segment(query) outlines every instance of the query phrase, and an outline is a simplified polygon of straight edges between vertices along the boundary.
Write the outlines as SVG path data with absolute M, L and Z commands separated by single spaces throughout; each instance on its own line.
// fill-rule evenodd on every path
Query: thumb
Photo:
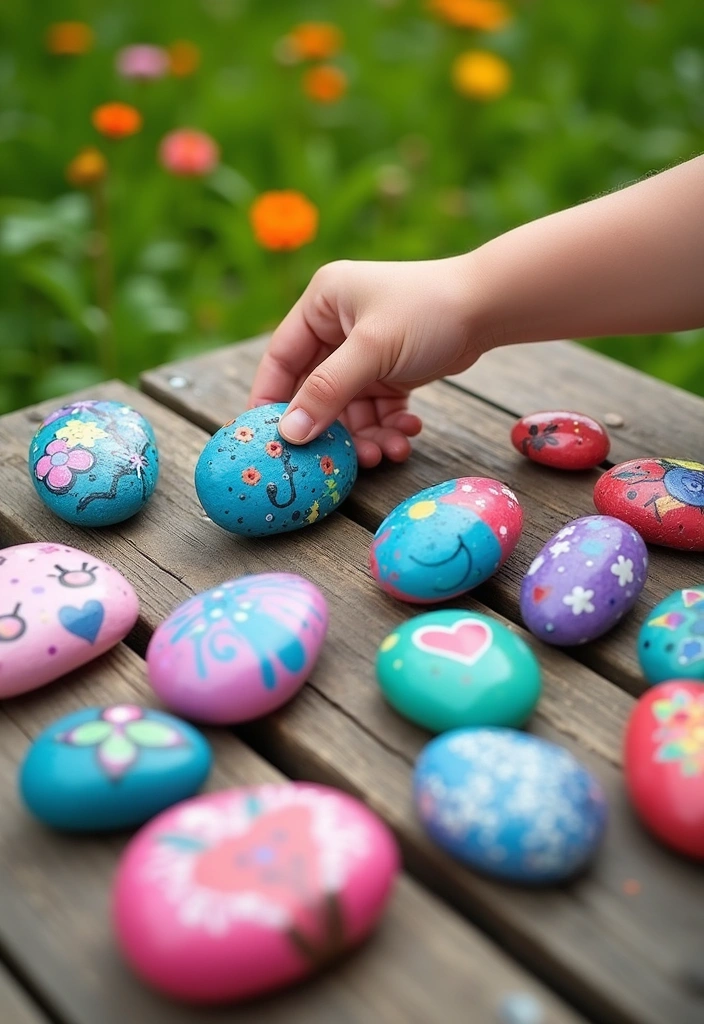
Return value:
M 293 398 L 278 425 L 279 432 L 284 439 L 295 444 L 302 444 L 314 439 L 334 421 L 359 392 L 379 377 L 380 369 L 374 348 L 364 336 L 361 327 L 357 324 L 347 338 L 333 353 L 313 370 Z

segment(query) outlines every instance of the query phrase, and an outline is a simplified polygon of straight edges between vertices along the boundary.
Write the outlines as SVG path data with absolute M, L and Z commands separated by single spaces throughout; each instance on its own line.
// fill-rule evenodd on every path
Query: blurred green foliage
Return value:
M 0 183 L 0 411 L 93 383 L 114 372 L 131 381 L 147 366 L 257 333 L 276 324 L 319 264 L 335 258 L 406 259 L 437 257 L 468 249 L 513 226 L 608 190 L 704 149 L 704 4 L 690 0 L 517 0 L 513 23 L 499 32 L 481 33 L 449 27 L 428 14 L 422 0 L 174 0 L 166 4 L 119 0 L 31 4 L 23 0 L 5 0 L 0 13 Z M 65 165 L 86 144 L 99 144 L 110 163 L 108 191 L 116 286 L 113 319 L 117 348 L 116 366 L 100 349 L 105 317 L 97 305 L 92 254 L 97 243 L 90 196 L 67 187 Z M 338 105 L 320 106 L 307 99 L 301 89 L 302 66 L 283 66 L 275 57 L 277 43 L 297 21 L 334 20 L 345 34 L 344 50 L 333 60 L 349 75 L 349 93 Z M 253 240 L 247 212 L 255 195 L 272 188 L 299 188 L 320 208 L 320 229 L 316 241 L 295 253 L 265 253 Z M 599 347 L 654 374 L 704 394 L 704 331 L 678 335 L 600 341 Z M 193 40 L 202 50 L 202 67 L 193 77 L 146 83 L 124 81 L 115 72 L 115 53 L 124 45 L 140 42 L 166 44 L 178 38 Z M 186 124 L 210 132 L 222 147 L 221 167 L 206 180 L 176 180 L 157 164 L 156 149 L 165 132 Z M 513 68 L 513 87 L 503 98 L 482 105 L 455 94 L 449 73 L 454 56 L 473 47 L 501 54 Z M 144 131 L 120 143 L 100 139 L 89 121 L 94 106 L 116 98 L 135 104 L 144 113 Z M 86 20 L 97 34 L 94 50 L 78 58 L 48 55 L 43 39 L 50 21 Z

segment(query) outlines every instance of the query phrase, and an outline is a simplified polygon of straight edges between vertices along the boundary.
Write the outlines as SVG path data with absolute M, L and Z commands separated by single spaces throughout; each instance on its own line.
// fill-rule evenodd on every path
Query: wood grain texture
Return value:
M 508 436 L 515 417 L 442 381 L 416 391 L 412 405 L 425 422 L 411 459 L 403 466 L 388 465 L 361 475 L 342 511 L 371 530 L 376 530 L 383 518 L 398 503 L 417 491 L 446 479 L 462 476 L 491 476 L 506 482 L 516 491 L 525 514 L 523 535 L 514 554 L 498 574 L 474 592 L 475 596 L 513 620 L 520 621 L 518 598 L 520 583 L 533 558 L 548 539 L 569 520 L 596 513 L 591 495 L 600 471 L 563 473 L 529 462 L 514 450 Z M 200 358 L 146 373 L 143 382 L 147 392 L 211 432 L 245 408 L 249 386 L 266 343 L 266 338 L 216 351 Z M 647 688 L 636 658 L 636 636 L 650 609 L 674 589 L 704 583 L 704 556 L 651 548 L 649 575 L 643 595 L 633 612 L 609 635 L 570 654 L 635 695 Z M 584 353 L 579 346 L 557 346 L 558 352 Z M 699 401 L 700 423 L 704 416 L 704 401 Z M 690 421 L 690 432 L 697 427 Z
M 3 826 L 0 836 L 0 941 L 66 1024 L 195 1024 L 204 1020 L 205 1010 L 175 1005 L 144 988 L 121 962 L 110 933 L 109 898 L 111 878 L 126 837 L 73 837 L 51 833 L 30 818 L 19 805 L 14 784 L 17 763 L 29 741 L 56 718 L 80 707 L 125 701 L 154 706 L 154 696 L 146 681 L 143 661 L 123 645 L 65 681 L 4 703 L 0 716 L 0 803 Z M 443 1019 L 462 1024 L 470 999 L 478 1022 L 494 1022 L 496 1007 L 508 991 L 529 991 L 540 1001 L 550 1024 L 578 1024 L 580 1017 L 497 950 L 482 935 L 406 876 L 402 876 L 387 914 L 372 940 L 318 980 L 246 1007 L 207 1010 L 207 1020 L 253 1024 L 277 1024 L 290 1021 L 328 1024 L 332 1019 L 362 1024 L 370 1019 L 389 1024 L 426 1024 L 442 1005 Z M 240 784 L 284 781 L 282 776 L 227 730 L 207 730 L 215 755 L 215 769 L 206 789 L 212 790 Z M 7 1017 L 3 1000 L 7 987 L 0 972 L 0 1021 L 4 1024 L 42 1024 L 38 1016 Z
M 49 1019 L 35 1004 L 29 995 L 15 980 L 5 966 L 0 962 L 0 1021 L 4 1024 L 49 1024 Z
M 603 782 L 613 805 L 612 822 L 604 851 L 591 874 L 569 885 L 546 892 L 523 891 L 491 883 L 453 863 L 423 838 L 410 803 L 410 765 L 427 736 L 388 710 L 373 681 L 372 659 L 377 643 L 392 627 L 415 610 L 388 600 L 373 583 L 365 566 L 370 534 L 344 516 L 335 516 L 315 528 L 262 542 L 232 538 L 204 519 L 195 502 L 191 472 L 207 435 L 176 415 L 117 384 L 100 393 L 136 405 L 154 424 L 162 449 L 164 473 L 156 496 L 138 520 L 109 531 L 84 533 L 56 521 L 37 501 L 22 458 L 32 429 L 25 413 L 0 421 L 3 487 L 0 491 L 0 535 L 17 540 L 57 537 L 111 561 L 134 581 L 142 601 L 142 631 L 147 634 L 173 606 L 175 589 L 182 598 L 241 573 L 276 569 L 302 572 L 321 586 L 330 604 L 332 623 L 329 640 L 309 685 L 287 708 L 251 731 L 255 743 L 290 774 L 333 782 L 366 798 L 396 828 L 413 871 L 478 922 L 551 983 L 585 1004 L 600 1022 L 657 1024 L 670 1019 L 693 1024 L 701 1016 L 701 1001 L 682 982 L 702 937 L 696 897 L 704 895 L 701 873 L 647 839 L 626 809 L 619 770 L 621 728 L 632 703 L 627 695 L 559 651 L 545 650 L 547 691 L 533 730 L 576 751 Z M 173 581 L 166 594 L 150 580 L 150 568 Z M 622 885 L 631 877 L 641 882 L 640 896 L 627 898 Z

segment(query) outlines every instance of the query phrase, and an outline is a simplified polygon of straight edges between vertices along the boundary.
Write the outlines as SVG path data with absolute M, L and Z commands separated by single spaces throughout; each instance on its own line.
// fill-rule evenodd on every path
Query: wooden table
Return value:
M 378 643 L 396 623 L 417 611 L 382 595 L 366 569 L 371 532 L 399 500 L 432 483 L 463 475 L 497 476 L 517 490 L 527 523 L 516 553 L 495 577 L 457 604 L 519 624 L 518 584 L 536 550 L 567 520 L 592 512 L 591 492 L 599 471 L 574 475 L 554 473 L 521 459 L 510 446 L 509 431 L 516 415 L 543 408 L 574 408 L 598 417 L 617 412 L 625 422 L 612 432 L 614 462 L 644 454 L 700 458 L 704 401 L 566 342 L 491 353 L 469 372 L 418 391 L 414 406 L 427 424 L 409 463 L 364 473 L 341 511 L 317 527 L 265 541 L 233 539 L 206 519 L 193 492 L 193 468 L 208 435 L 245 408 L 248 386 L 266 340 L 261 338 L 145 374 L 142 394 L 117 381 L 92 390 L 89 395 L 128 401 L 150 418 L 158 436 L 164 466 L 156 495 L 137 519 L 105 531 L 81 531 L 54 518 L 36 497 L 26 469 L 28 442 L 40 418 L 60 403 L 55 401 L 0 418 L 0 544 L 59 539 L 108 560 L 133 581 L 142 602 L 139 624 L 125 644 L 73 676 L 0 708 L 0 1023 L 8 1024 L 193 1024 L 200 1021 L 329 1024 L 498 1023 L 498 1007 L 509 992 L 532 993 L 543 1006 L 543 1024 L 701 1024 L 704 1019 L 704 878 L 701 867 L 676 856 L 647 837 L 627 806 L 620 767 L 623 723 L 644 685 L 635 658 L 635 635 L 648 610 L 672 589 L 704 582 L 704 557 L 654 550 L 646 592 L 629 619 L 604 640 L 569 653 L 532 643 L 544 667 L 545 692 L 530 729 L 573 750 L 597 774 L 609 796 L 611 816 L 606 842 L 592 870 L 574 883 L 537 892 L 498 884 L 465 870 L 427 842 L 412 810 L 410 768 L 427 736 L 386 706 L 374 681 L 373 660 Z M 143 988 L 122 964 L 111 942 L 107 912 L 110 879 L 125 838 L 79 839 L 49 833 L 22 812 L 16 792 L 16 768 L 31 738 L 56 717 L 81 705 L 130 699 L 153 703 L 141 660 L 151 631 L 184 598 L 234 576 L 274 569 L 302 572 L 322 588 L 332 609 L 330 636 L 314 674 L 299 696 L 283 710 L 244 730 L 208 730 L 218 764 L 209 788 L 288 777 L 327 782 L 360 796 L 392 825 L 402 845 L 406 871 L 379 931 L 363 949 L 316 981 L 250 1006 L 206 1011 L 171 1004 Z

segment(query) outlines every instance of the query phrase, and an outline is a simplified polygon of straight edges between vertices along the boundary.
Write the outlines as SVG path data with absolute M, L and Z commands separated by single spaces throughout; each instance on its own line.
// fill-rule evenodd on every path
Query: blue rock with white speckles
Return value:
M 29 456 L 29 472 L 38 495 L 52 512 L 67 522 L 88 528 L 114 525 L 133 517 L 150 498 L 156 486 L 159 469 L 159 459 L 155 435 L 149 422 L 137 411 L 121 402 L 97 400 L 76 402 L 60 408 L 44 420 L 31 442 Z
M 523 884 L 548 884 L 560 882 L 583 869 L 593 856 L 601 840 L 606 824 L 606 804 L 601 785 L 568 751 L 532 735 L 504 728 L 459 729 L 437 737 L 424 748 L 415 765 L 414 794 L 417 811 L 430 837 L 452 855 L 472 867 L 493 876 Z
M 320 521 L 338 508 L 350 492 L 357 476 L 357 457 L 351 435 L 338 420 L 316 440 L 301 446 L 289 445 L 279 434 L 278 423 L 287 407 L 283 402 L 251 409 L 221 428 L 210 440 L 200 456 L 195 473 L 196 489 L 203 508 L 212 521 L 229 532 L 250 536 L 264 536 L 293 531 Z

